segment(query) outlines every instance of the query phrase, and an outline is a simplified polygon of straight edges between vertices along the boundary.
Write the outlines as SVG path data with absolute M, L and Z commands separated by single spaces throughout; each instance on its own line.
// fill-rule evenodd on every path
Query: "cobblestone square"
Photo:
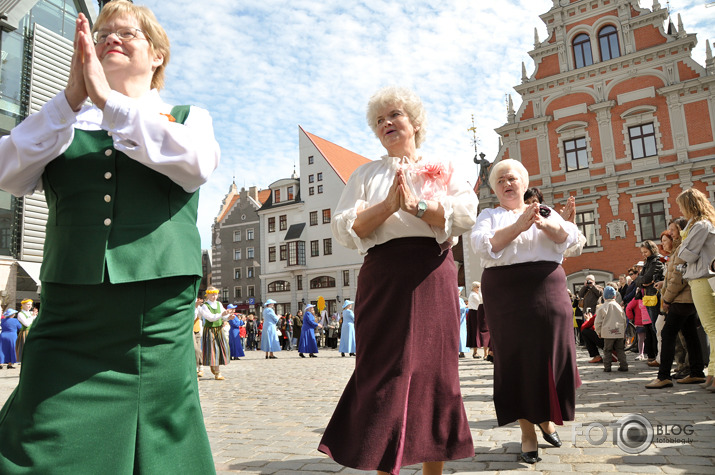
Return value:
M 630 373 L 604 373 L 602 364 L 589 364 L 586 350 L 578 349 L 578 363 L 583 384 L 577 392 L 577 420 L 558 428 L 563 444 L 562 448 L 553 448 L 540 439 L 539 453 L 542 460 L 531 467 L 519 461 L 519 432 L 516 424 L 497 429 L 492 400 L 492 365 L 484 360 L 468 357 L 459 361 L 462 391 L 475 445 L 475 457 L 446 463 L 445 474 L 496 473 L 515 470 L 524 470 L 550 474 L 569 472 L 598 474 L 613 473 L 715 473 L 715 395 L 695 385 L 678 385 L 664 390 L 648 390 L 643 387 L 656 376 L 656 370 L 634 360 L 635 353 L 628 353 Z M 300 359 L 296 351 L 277 353 L 277 360 L 266 360 L 262 352 L 246 352 L 247 356 L 221 369 L 227 380 L 215 381 L 208 370 L 198 383 L 208 432 L 218 473 L 256 475 L 360 474 L 365 472 L 342 467 L 317 451 L 318 442 L 355 364 L 355 358 L 343 357 L 335 350 L 322 349 L 317 359 Z M 659 424 L 682 427 L 692 424 L 692 434 L 673 437 L 692 440 L 685 443 L 655 442 L 642 453 L 629 455 L 612 443 L 612 430 L 608 426 L 627 414 L 642 414 L 655 427 Z M 19 370 L 0 371 L 0 400 L 5 401 L 19 379 Z M 599 424 L 608 428 L 608 439 L 600 445 L 592 445 L 583 434 L 591 423 L 595 425 L 590 437 L 600 439 Z M 421 474 L 421 466 L 409 466 L 400 471 L 404 475 Z

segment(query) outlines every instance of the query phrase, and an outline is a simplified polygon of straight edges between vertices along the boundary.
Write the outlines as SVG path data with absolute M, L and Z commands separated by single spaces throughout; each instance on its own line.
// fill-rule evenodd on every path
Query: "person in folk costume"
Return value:
M 210 366 L 211 371 L 214 375 L 216 380 L 225 380 L 224 376 L 220 374 L 220 365 L 226 365 L 230 362 L 227 350 L 227 343 L 223 335 L 222 328 L 226 321 L 232 313 L 231 310 L 225 309 L 219 300 L 217 300 L 219 291 L 216 287 L 207 287 L 205 302 L 199 309 L 200 314 L 204 321 L 202 344 L 203 365 Z
M 317 449 L 342 465 L 396 475 L 402 466 L 421 463 L 424 475 L 442 474 L 444 461 L 472 457 L 474 448 L 459 385 L 459 364 L 456 350 L 459 344 L 459 306 L 456 292 L 457 274 L 451 249 L 458 241 L 458 236 L 472 228 L 479 203 L 472 187 L 455 169 L 449 157 L 431 158 L 420 156 L 419 149 L 426 131 L 426 113 L 418 96 L 407 88 L 387 87 L 374 94 L 368 104 L 367 122 L 387 152 L 381 159 L 362 165 L 350 176 L 336 208 L 331 225 L 334 236 L 339 243 L 365 255 L 358 279 L 355 305 L 360 312 L 355 327 L 358 348 L 355 368 Z M 384 322 L 389 322 L 390 333 L 398 338 L 384 338 Z
M 0 413 L 0 473 L 103 473 L 110 459 L 115 473 L 212 473 L 215 469 L 199 401 L 197 381 L 192 372 L 191 313 L 202 273 L 200 238 L 196 223 L 198 211 L 198 190 L 217 166 L 221 155 L 208 111 L 188 105 L 171 107 L 159 96 L 170 54 L 169 37 L 149 9 L 126 0 L 106 2 L 90 31 L 90 22 L 81 12 L 78 16 L 67 86 L 0 140 L 0 188 L 19 197 L 43 188 L 49 209 L 41 273 L 41 312 L 25 341 L 21 380 Z
M 494 165 L 490 173 L 490 185 L 499 199 L 499 207 L 482 209 L 471 234 L 472 249 L 480 257 L 484 271 L 482 276 L 483 303 L 492 345 L 497 351 L 494 369 L 494 403 L 499 427 L 518 420 L 521 434 L 521 461 L 534 465 L 539 459 L 535 425 L 539 427 L 545 440 L 556 448 L 562 445 L 554 426 L 575 418 L 576 390 L 581 384 L 577 369 L 572 303 L 566 291 L 567 285 L 565 273 L 562 266 L 564 252 L 579 241 L 579 228 L 545 205 L 525 203 L 523 197 L 529 183 L 529 173 L 520 161 L 505 158 Z
M 465 352 L 469 352 L 469 348 L 467 346 L 467 316 L 468 308 L 463 299 L 459 296 L 464 288 L 459 286 L 458 291 L 460 310 L 460 333 L 459 354 L 459 358 L 465 358 Z
M 203 377 L 202 362 L 203 364 L 202 347 L 203 321 L 199 309 L 204 304 L 204 299 L 200 297 L 197 297 L 195 303 L 194 315 L 192 333 L 193 333 L 194 351 L 196 364 L 197 376 L 199 378 Z
M 277 359 L 273 352 L 281 351 L 281 345 L 277 333 L 276 328 L 279 318 L 276 314 L 274 308 L 276 301 L 272 299 L 268 299 L 265 304 L 263 312 L 263 328 L 261 340 L 261 351 L 266 352 L 266 359 Z
M 16 317 L 17 311 L 9 307 L 2 315 L 2 319 L 0 322 L 0 369 L 2 369 L 2 364 L 7 364 L 7 369 L 14 369 L 13 363 L 17 363 L 16 350 L 16 344 L 18 332 L 24 327 Z
M 310 310 L 316 306 L 312 304 L 308 304 L 304 310 L 303 321 L 299 344 L 299 355 L 301 358 L 305 358 L 304 353 L 308 353 L 311 358 L 318 356 L 314 353 L 318 353 L 318 348 L 315 336 L 315 329 L 323 326 L 321 324 L 317 323 L 313 314 Z
M 32 324 L 36 317 L 33 311 L 33 299 L 25 299 L 21 301 L 21 309 L 16 316 L 18 320 L 22 325 L 22 329 L 18 332 L 16 346 L 16 356 L 18 364 L 22 362 L 22 353 L 27 335 Z
M 240 357 L 244 357 L 245 355 L 241 338 L 240 333 L 241 328 L 245 326 L 245 322 L 242 316 L 234 313 L 228 321 L 230 327 L 229 340 L 230 358 L 238 361 Z M 230 304 L 226 307 L 230 310 L 236 309 L 236 305 Z
M 355 316 L 352 309 L 354 304 L 353 301 L 347 299 L 344 301 L 342 314 L 343 320 L 339 350 L 343 358 L 347 352 L 351 356 L 356 356 L 356 349 L 355 330 L 354 326 L 355 320 Z

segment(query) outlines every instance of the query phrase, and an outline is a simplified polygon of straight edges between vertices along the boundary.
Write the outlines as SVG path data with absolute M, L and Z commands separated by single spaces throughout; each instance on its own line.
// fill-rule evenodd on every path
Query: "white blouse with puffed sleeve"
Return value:
M 515 223 L 521 214 L 500 207 L 483 210 L 479 215 L 471 235 L 472 250 L 481 258 L 482 268 L 508 265 L 526 262 L 550 261 L 562 263 L 564 251 L 578 241 L 579 231 L 576 225 L 563 219 L 553 208 L 548 219 L 557 221 L 568 236 L 563 243 L 558 244 L 553 241 L 534 224 L 528 230 L 523 232 L 503 249 L 498 252 L 493 252 L 490 240 L 497 230 L 504 228 Z
M 446 242 L 451 246 L 457 243 L 458 236 L 468 231 L 474 225 L 478 209 L 478 199 L 469 183 L 457 176 L 450 161 L 429 161 L 422 159 L 415 164 L 396 157 L 384 156 L 379 160 L 362 165 L 351 175 L 335 210 L 331 225 L 334 236 L 339 243 L 348 248 L 356 249 L 363 255 L 372 247 L 396 238 L 411 237 L 433 237 L 440 245 Z M 394 213 L 372 233 L 364 238 L 358 237 L 353 228 L 358 212 L 381 202 L 386 198 L 395 176 L 396 170 L 401 167 L 410 172 L 413 191 L 419 199 L 439 202 L 444 210 L 445 223 L 443 227 L 431 226 L 421 219 L 400 209 Z

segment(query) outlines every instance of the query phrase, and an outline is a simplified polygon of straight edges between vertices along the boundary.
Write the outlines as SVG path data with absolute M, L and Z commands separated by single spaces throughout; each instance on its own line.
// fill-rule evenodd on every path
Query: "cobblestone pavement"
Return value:
M 514 470 L 524 470 L 545 473 L 577 472 L 584 473 L 698 473 L 715 474 L 715 394 L 702 389 L 697 385 L 682 385 L 660 390 L 645 390 L 644 385 L 655 377 L 656 371 L 640 361 L 634 361 L 635 353 L 628 353 L 631 371 L 627 373 L 604 373 L 601 364 L 588 364 L 588 354 L 580 348 L 578 362 L 583 384 L 577 393 L 577 420 L 557 429 L 564 443 L 561 448 L 553 448 L 540 438 L 540 462 L 532 466 L 517 461 L 520 450 L 518 425 L 514 424 L 497 429 L 492 400 L 492 365 L 482 360 L 469 358 L 460 360 L 461 387 L 475 445 L 474 458 L 445 463 L 445 474 L 496 473 Z M 277 353 L 278 360 L 266 360 L 261 352 L 249 352 L 241 361 L 233 361 L 222 370 L 227 380 L 215 381 L 208 370 L 199 383 L 204 415 L 217 469 L 220 474 L 237 473 L 252 475 L 362 474 L 368 473 L 340 466 L 316 450 L 319 440 L 354 366 L 354 358 L 342 358 L 336 350 L 322 350 L 316 359 L 300 359 L 296 351 Z M 608 439 L 600 445 L 591 444 L 585 435 L 590 424 L 610 425 L 627 414 L 641 414 L 649 420 L 655 430 L 667 423 L 668 435 L 656 435 L 656 439 L 675 438 L 682 441 L 656 441 L 642 453 L 630 455 L 612 443 L 612 428 L 607 429 Z M 5 401 L 17 383 L 19 371 L 3 369 L 0 373 L 0 401 Z M 409 466 L 400 471 L 404 475 L 421 475 L 420 466 Z M 692 427 L 691 435 L 670 434 L 688 425 Z M 603 431 L 596 425 L 589 434 L 597 442 Z

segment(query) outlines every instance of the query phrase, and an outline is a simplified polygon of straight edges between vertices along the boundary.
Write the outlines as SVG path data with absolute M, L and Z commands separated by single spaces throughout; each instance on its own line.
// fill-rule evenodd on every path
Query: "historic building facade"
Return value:
M 650 9 L 639 6 L 637 0 L 554 0 L 553 7 L 540 17 L 547 26 L 548 36 L 541 42 L 535 32 L 535 48 L 529 52 L 535 63 L 535 71 L 529 76 L 524 65 L 521 84 L 515 87 L 523 102 L 515 111 L 510 98 L 507 123 L 498 129 L 502 144 L 495 161 L 510 158 L 521 161 L 530 172 L 530 185 L 541 188 L 547 204 L 563 205 L 569 196 L 575 196 L 577 203 L 577 224 L 588 240 L 581 256 L 567 259 L 564 264 L 572 289 L 582 284 L 586 274 L 593 273 L 601 283 L 616 278 L 641 258 L 637 248 L 643 240 L 650 239 L 659 243 L 659 237 L 670 219 L 680 215 L 675 199 L 683 189 L 696 186 L 713 200 L 715 193 L 715 69 L 709 42 L 705 42 L 706 62 L 704 67 L 691 58 L 697 43 L 695 34 L 686 32 L 680 15 L 675 26 L 668 19 L 668 11 L 656 0 Z M 481 208 L 495 206 L 498 201 L 486 183 L 478 188 Z M 471 258 L 473 277 L 479 275 Z
M 219 213 L 212 226 L 212 251 L 210 284 L 220 289 L 220 299 L 224 304 L 231 303 L 236 304 L 239 310 L 256 313 L 258 310 L 260 283 L 258 276 L 261 264 L 261 236 L 259 230 L 259 216 L 257 211 L 268 198 L 270 194 L 269 190 L 258 190 L 255 186 L 238 191 L 235 183 L 232 184 L 224 200 Z
M 343 189 L 349 177 L 355 169 L 369 160 L 299 128 L 299 176 L 295 173 L 289 178 L 279 180 L 270 185 L 270 196 L 259 210 L 262 264 L 260 269 L 261 295 L 263 301 L 271 298 L 277 301 L 276 309 L 278 313 L 295 312 L 309 303 L 316 303 L 319 297 L 324 297 L 329 314 L 337 311 L 339 302 L 347 298 L 354 299 L 359 269 L 362 263 L 362 258 L 357 251 L 346 249 L 334 240 L 331 229 L 332 216 Z
M 0 64 L 0 135 L 9 134 L 12 128 L 30 114 L 40 109 L 42 105 L 65 87 L 69 72 L 75 28 L 75 20 L 79 12 L 84 13 L 92 23 L 97 16 L 95 6 L 84 0 L 16 0 L 0 2 L 0 46 L 2 50 L 2 60 Z M 23 197 L 14 197 L 0 189 L 0 303 L 3 308 L 8 305 L 16 305 L 21 299 L 29 297 L 39 301 L 39 272 L 43 249 L 47 208 L 43 193 L 36 193 Z

